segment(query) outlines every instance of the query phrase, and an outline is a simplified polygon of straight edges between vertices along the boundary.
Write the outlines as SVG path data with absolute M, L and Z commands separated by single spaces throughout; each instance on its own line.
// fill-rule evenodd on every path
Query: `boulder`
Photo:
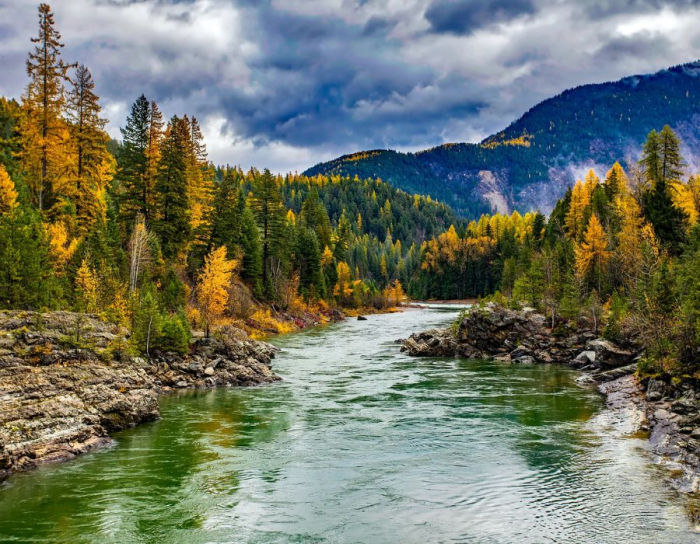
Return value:
M 635 353 L 623 349 L 609 341 L 600 338 L 589 341 L 586 345 L 586 350 L 595 352 L 595 363 L 602 368 L 614 368 L 629 365 L 635 357 Z

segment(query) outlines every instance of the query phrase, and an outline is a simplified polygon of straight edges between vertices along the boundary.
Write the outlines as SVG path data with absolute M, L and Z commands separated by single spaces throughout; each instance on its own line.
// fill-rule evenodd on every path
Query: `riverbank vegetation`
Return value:
M 166 121 L 157 103 L 142 95 L 134 102 L 118 142 L 109 138 L 95 84 L 88 67 L 63 61 L 61 37 L 49 6 L 39 6 L 39 33 L 27 60 L 28 86 L 21 100 L 0 98 L 0 309 L 69 309 L 102 315 L 105 319 L 131 327 L 134 347 L 142 351 L 147 346 L 185 351 L 192 327 L 208 332 L 229 323 L 254 333 L 285 332 L 309 322 L 332 319 L 335 309 L 380 309 L 399 304 L 404 297 L 403 287 L 420 267 L 420 243 L 459 222 L 449 208 L 426 197 L 409 195 L 379 181 L 320 176 L 274 175 L 269 171 L 214 165 L 208 159 L 202 130 L 195 116 L 177 115 Z
M 639 165 L 627 173 L 616 162 L 601 181 L 592 170 L 559 201 L 548 219 L 538 213 L 484 216 L 461 229 L 452 228 L 421 245 L 422 268 L 408 290 L 413 296 L 444 298 L 487 297 L 512 306 L 533 306 L 548 315 L 554 328 L 563 320 L 575 321 L 584 320 L 604 336 L 621 344 L 634 343 L 643 347 L 646 355 L 639 368 L 642 374 L 665 374 L 677 378 L 691 375 L 700 380 L 700 302 L 700 176 L 687 176 L 679 139 L 667 125 L 660 132 L 652 131 L 647 138 Z

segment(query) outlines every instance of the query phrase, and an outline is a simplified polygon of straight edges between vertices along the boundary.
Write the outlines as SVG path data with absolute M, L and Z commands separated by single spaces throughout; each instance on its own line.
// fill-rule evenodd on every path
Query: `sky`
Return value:
M 86 64 L 93 74 L 111 135 L 117 139 L 133 101 L 142 93 L 157 102 L 166 115 L 194 114 L 202 124 L 210 159 L 218 164 L 265 167 L 278 172 L 301 171 L 319 162 L 359 150 L 383 148 L 414 151 L 450 142 L 476 142 L 503 128 L 540 101 L 577 85 L 615 80 L 628 75 L 647 73 L 700 58 L 700 0 L 55 0 L 51 4 L 64 44 L 64 60 Z M 32 37 L 38 34 L 37 1 L 0 0 L 0 95 L 19 98 L 26 87 L 25 61 Z

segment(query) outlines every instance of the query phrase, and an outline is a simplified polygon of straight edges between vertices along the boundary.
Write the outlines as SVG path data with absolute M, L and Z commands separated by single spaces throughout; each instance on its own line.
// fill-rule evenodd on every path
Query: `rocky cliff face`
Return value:
M 0 479 L 14 472 L 30 469 L 42 463 L 68 459 L 110 442 L 109 433 L 159 418 L 157 394 L 176 388 L 262 384 L 278 380 L 269 365 L 276 349 L 265 343 L 252 341 L 235 329 L 222 331 L 220 337 L 194 341 L 189 355 L 155 354 L 150 360 L 126 355 L 126 329 L 99 321 L 96 317 L 66 312 L 43 313 L 29 312 L 0 312 Z
M 650 433 L 648 448 L 656 461 L 674 469 L 671 478 L 673 485 L 680 490 L 694 493 L 700 491 L 700 383 L 690 380 L 679 383 L 660 379 L 638 378 L 636 374 L 639 351 L 618 346 L 585 329 L 576 329 L 565 323 L 553 331 L 544 317 L 533 310 L 514 311 L 490 304 L 483 308 L 476 307 L 464 316 L 455 329 L 437 329 L 413 334 L 403 342 L 402 351 L 414 356 L 488 358 L 522 364 L 545 363 L 561 363 L 586 371 L 578 380 L 582 383 L 598 384 L 598 389 L 606 396 L 608 408 L 617 413 L 627 432 L 632 434 L 642 430 Z

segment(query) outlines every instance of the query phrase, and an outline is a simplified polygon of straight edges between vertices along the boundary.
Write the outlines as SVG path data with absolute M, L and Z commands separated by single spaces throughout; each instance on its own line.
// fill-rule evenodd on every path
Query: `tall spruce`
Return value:
M 120 183 L 120 210 L 122 218 L 128 225 L 133 225 L 138 216 L 142 215 L 148 222 L 151 218 L 151 207 L 149 203 L 152 198 L 149 185 L 149 158 L 147 152 L 149 148 L 151 121 L 151 106 L 145 95 L 141 95 L 132 106 L 131 112 L 127 118 L 125 127 L 121 129 L 123 141 L 123 148 L 119 158 L 118 178 Z
M 157 214 L 152 223 L 154 231 L 160 238 L 164 257 L 173 258 L 186 249 L 191 236 L 190 209 L 187 187 L 187 156 L 190 137 L 188 127 L 184 120 L 174 116 L 169 123 L 162 144 L 162 153 L 155 190 L 156 198 Z
M 268 296 L 274 296 L 271 280 L 273 261 L 279 263 L 282 259 L 286 230 L 286 212 L 277 181 L 267 168 L 263 173 L 253 180 L 250 205 L 261 233 L 263 270 L 262 274 L 263 286 Z

